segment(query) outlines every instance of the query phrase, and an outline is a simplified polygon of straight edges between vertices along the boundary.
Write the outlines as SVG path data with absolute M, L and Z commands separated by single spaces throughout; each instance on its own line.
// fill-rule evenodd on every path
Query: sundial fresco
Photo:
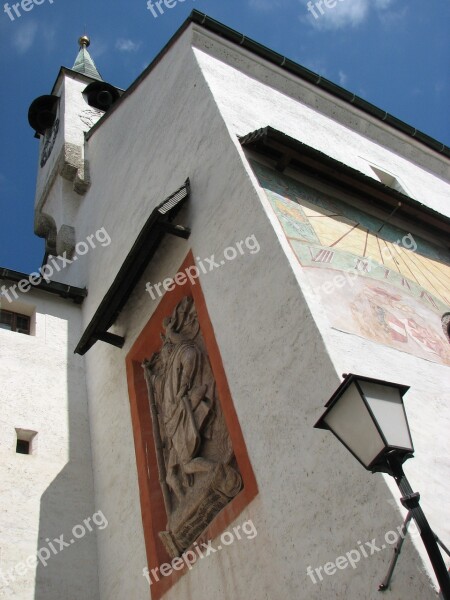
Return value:
M 450 253 L 407 231 L 383 221 L 339 200 L 313 190 L 305 185 L 254 162 L 252 165 L 290 244 L 314 289 L 326 309 L 331 325 L 340 330 L 356 334 L 432 361 L 450 365 L 450 346 L 442 328 L 441 316 L 450 310 Z

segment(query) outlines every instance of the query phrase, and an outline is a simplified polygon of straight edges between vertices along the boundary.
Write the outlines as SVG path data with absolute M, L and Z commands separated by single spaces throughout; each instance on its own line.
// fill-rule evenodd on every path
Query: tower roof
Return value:
M 97 80 L 103 81 L 103 80 L 96 67 L 94 62 L 87 49 L 90 44 L 90 40 L 88 36 L 85 35 L 81 37 L 80 36 L 79 41 L 80 49 L 72 69 L 75 71 Z

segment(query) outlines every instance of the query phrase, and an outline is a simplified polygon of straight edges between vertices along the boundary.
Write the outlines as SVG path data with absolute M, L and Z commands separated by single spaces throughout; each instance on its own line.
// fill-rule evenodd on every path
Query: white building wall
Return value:
M 105 112 L 90 107 L 82 92 L 92 80 L 81 74 L 64 69 L 60 73 L 54 87 L 54 95 L 59 97 L 57 115 L 59 126 L 51 153 L 45 165 L 38 167 L 35 203 L 35 233 L 47 239 L 47 252 L 72 258 L 77 235 L 73 227 L 83 197 L 90 184 L 88 158 L 85 154 L 85 134 Z M 45 136 L 40 137 L 40 158 L 45 148 Z M 78 273 L 72 273 L 72 278 L 80 279 L 81 268 Z M 56 126 L 56 122 L 51 131 L 51 140 Z
M 214 56 L 196 49 L 195 54 L 233 138 L 269 125 L 372 177 L 371 163 L 397 175 L 405 185 L 410 195 L 426 205 L 448 215 L 449 182 L 439 175 L 450 167 L 448 161 L 414 142 L 382 125 L 369 127 L 370 117 L 357 116 L 355 109 L 344 107 L 337 100 L 331 115 L 325 103 L 320 104 L 320 97 L 315 101 L 321 113 L 307 105 L 311 100 L 309 86 L 305 84 L 292 85 L 291 77 L 278 76 L 277 90 L 268 85 L 260 61 L 244 57 L 244 52 L 224 48 L 199 33 L 195 44 Z M 321 305 L 320 297 L 305 276 L 263 191 L 260 196 L 304 294 L 337 373 L 354 373 L 406 384 L 412 387 L 405 400 L 417 457 L 404 466 L 414 488 L 421 491 L 423 507 L 433 528 L 444 541 L 450 539 L 450 526 L 446 517 L 447 509 L 445 499 L 450 491 L 449 477 L 450 469 L 450 412 L 444 401 L 450 397 L 450 381 L 448 367 L 430 362 L 359 337 L 332 329 Z M 330 462 L 348 452 L 335 442 L 325 460 Z M 428 567 L 431 578 L 433 574 L 420 537 L 415 535 L 414 542 Z M 385 476 L 398 503 L 400 494 L 390 478 Z M 226 57 L 228 61 L 237 65 L 244 73 L 218 60 L 215 56 Z M 377 143 L 369 138 L 377 137 L 375 127 L 385 143 Z M 346 125 L 337 124 L 334 119 L 342 120 Z M 414 161 L 408 160 L 404 156 L 414 156 Z M 436 172 L 429 172 L 432 163 Z M 237 150 L 243 152 L 236 141 Z M 260 189 L 255 178 L 255 186 Z
M 241 136 L 268 125 L 375 179 L 370 163 L 398 177 L 404 184 L 411 197 L 446 215 L 450 215 L 448 183 L 450 179 L 450 161 L 406 135 L 336 98 L 331 97 L 324 91 L 225 41 L 216 42 L 212 33 L 202 32 L 194 33 L 194 53 L 221 112 L 232 134 Z
M 87 326 L 152 209 L 190 177 L 193 196 L 177 220 L 193 229 L 188 242 L 167 236 L 112 331 L 127 337 L 122 350 L 98 342 L 86 355 L 96 499 L 110 523 L 98 541 L 101 600 L 116 598 L 148 599 L 149 589 L 141 571 L 146 563 L 124 358 L 157 305 L 145 291 L 145 281 L 158 282 L 174 275 L 190 248 L 199 258 L 222 255 L 225 248 L 255 234 L 261 250 L 253 255 L 247 254 L 200 278 L 231 392 L 260 492 L 236 523 L 251 518 L 258 532 L 256 539 L 238 542 L 200 562 L 167 593 L 168 600 L 243 597 L 253 599 L 380 598 L 377 589 L 392 556 L 389 549 L 314 586 L 305 573 L 308 566 L 318 567 L 355 548 L 357 543 L 379 538 L 403 521 L 387 483 L 379 476 L 369 476 L 332 438 L 312 429 L 324 403 L 338 385 L 342 371 L 362 371 L 361 357 L 368 357 L 364 374 L 379 374 L 381 361 L 390 353 L 362 340 L 355 346 L 330 329 L 288 248 L 234 136 L 269 124 L 368 174 L 364 161 L 357 158 L 359 152 L 394 172 L 402 166 L 401 179 L 423 199 L 431 184 L 436 192 L 429 202 L 441 207 L 446 189 L 443 182 L 394 153 L 312 111 L 288 96 L 241 74 L 205 54 L 205 46 L 213 54 L 221 44 L 196 36 L 195 43 L 204 50 L 190 50 L 191 27 L 131 94 L 116 107 L 87 144 L 93 182 L 74 220 L 78 241 L 104 226 L 112 240 L 109 247 L 90 253 L 87 261 L 67 268 L 58 278 L 76 285 L 87 283 L 89 294 L 83 306 L 83 329 Z M 390 600 L 426 600 L 436 597 L 416 552 L 408 540 L 396 571 Z M 402 357 L 409 384 L 416 384 L 423 365 L 411 357 Z M 411 475 L 413 484 L 429 488 L 425 476 L 419 478 L 418 464 L 428 459 L 415 437 L 418 453 Z M 442 161 L 414 148 L 420 159 L 443 170 Z M 420 384 L 442 375 L 434 366 Z M 385 376 L 395 380 L 392 364 Z M 417 390 L 413 398 L 426 402 Z M 273 75 L 258 65 L 266 78 Z
M 64 134 L 64 120 L 61 116 L 65 114 L 66 107 L 64 93 L 64 83 L 63 79 L 59 79 L 53 91 L 55 96 L 58 96 L 60 99 L 58 103 L 57 116 L 59 120 L 59 126 L 58 135 L 55 141 L 52 152 L 44 166 L 40 166 L 41 155 L 37 165 L 37 180 L 35 200 L 35 206 L 39 202 L 46 186 L 50 184 L 55 175 L 55 169 L 57 170 L 58 159 L 63 146 Z M 39 140 L 39 153 L 43 151 L 45 143 L 45 136 L 41 136 Z
M 98 600 L 98 578 L 96 562 L 96 544 L 97 526 L 63 550 L 55 538 L 68 543 L 73 539 L 72 529 L 96 513 L 93 495 L 93 481 L 84 366 L 84 360 L 68 350 L 80 333 L 80 308 L 72 303 L 43 292 L 31 291 L 12 304 L 3 299 L 1 308 L 31 315 L 33 323 L 31 336 L 0 329 L 0 374 L 1 390 L 0 443 L 1 484 L 0 499 L 0 598 L 23 600 Z M 32 455 L 16 454 L 16 428 L 38 432 L 32 443 Z M 103 519 L 96 517 L 97 522 L 101 524 Z

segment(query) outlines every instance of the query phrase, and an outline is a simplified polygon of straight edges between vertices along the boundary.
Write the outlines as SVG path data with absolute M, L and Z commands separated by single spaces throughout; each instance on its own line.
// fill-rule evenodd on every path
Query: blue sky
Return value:
M 41 265 L 45 244 L 33 234 L 33 211 L 38 152 L 38 144 L 27 121 L 28 106 L 37 97 L 50 92 L 61 65 L 72 67 L 78 50 L 77 39 L 86 30 L 92 41 L 89 49 L 103 78 L 114 85 L 127 88 L 165 44 L 194 8 L 201 11 L 337 83 L 435 138 L 450 146 L 449 76 L 450 50 L 449 34 L 450 0 L 338 0 L 334 8 L 315 9 L 317 19 L 307 9 L 307 0 L 181 0 L 156 19 L 147 8 L 146 0 L 42 0 L 26 12 L 19 6 L 20 18 L 13 12 L 14 21 L 0 9 L 0 57 L 2 136 L 0 171 L 0 266 L 30 273 Z

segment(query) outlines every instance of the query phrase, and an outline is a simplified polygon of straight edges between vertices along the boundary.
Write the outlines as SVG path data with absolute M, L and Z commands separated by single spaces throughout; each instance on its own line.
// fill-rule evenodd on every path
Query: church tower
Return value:
M 83 36 L 72 68 L 61 68 L 52 90 L 36 99 L 29 108 L 28 120 L 39 141 L 39 151 L 35 209 L 35 232 L 46 240 L 47 262 L 36 273 L 28 274 L 0 268 L 0 378 L 2 384 L 2 417 L 0 425 L 0 455 L 3 509 L 0 518 L 0 597 L 31 598 L 35 600 L 58 600 L 62 598 L 100 599 L 97 560 L 97 531 L 107 526 L 95 504 L 94 484 L 85 361 L 72 352 L 83 332 L 82 307 L 88 291 L 75 283 L 83 277 L 65 265 L 82 233 L 79 217 L 90 184 L 85 134 L 105 113 L 119 97 L 119 91 L 104 82 L 88 51 L 89 39 Z
M 34 227 L 36 235 L 46 239 L 46 254 L 72 256 L 76 241 L 76 234 L 73 223 L 81 198 L 90 186 L 88 158 L 86 154 L 84 134 L 104 115 L 120 96 L 120 91 L 103 80 L 88 50 L 90 39 L 85 35 L 79 38 L 79 51 L 72 69 L 62 66 L 50 95 L 41 96 L 34 100 L 29 109 L 29 122 L 40 142 L 39 159 L 35 205 Z

